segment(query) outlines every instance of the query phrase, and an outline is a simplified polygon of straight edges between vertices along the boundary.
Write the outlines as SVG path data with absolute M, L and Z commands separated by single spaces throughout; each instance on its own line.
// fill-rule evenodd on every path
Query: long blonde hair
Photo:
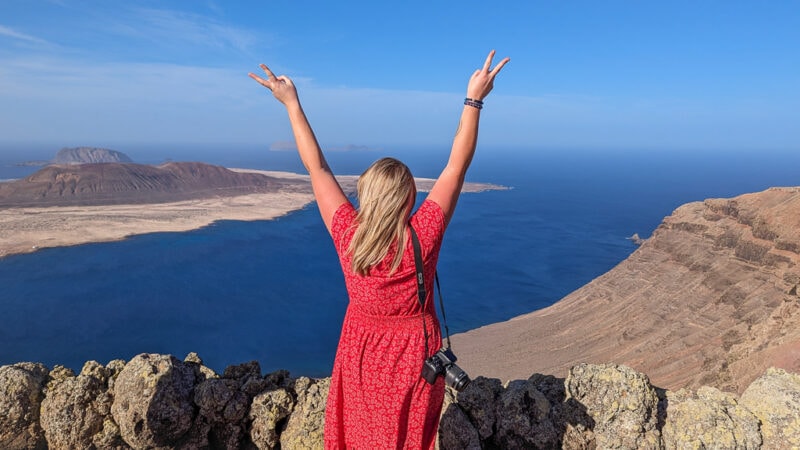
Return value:
M 357 228 L 349 245 L 348 252 L 352 257 L 352 270 L 359 275 L 369 275 L 370 269 L 381 262 L 387 255 L 392 243 L 397 243 L 397 250 L 390 267 L 390 275 L 398 268 L 402 259 L 406 241 L 405 227 L 409 213 L 414 203 L 415 186 L 412 174 L 406 165 L 396 159 L 387 157 L 377 160 L 360 176 L 357 185 L 359 208 L 356 220 Z

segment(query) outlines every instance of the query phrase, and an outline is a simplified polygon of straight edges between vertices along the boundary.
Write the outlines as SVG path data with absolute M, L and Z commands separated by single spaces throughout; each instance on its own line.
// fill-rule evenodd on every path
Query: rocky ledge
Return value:
M 205 366 L 197 355 L 191 354 L 183 361 L 166 354 L 140 354 L 128 362 L 116 359 L 105 366 L 90 360 L 78 374 L 57 365 L 52 371 L 40 363 L 20 363 L 0 367 L 0 449 L 275 449 L 322 448 L 325 403 L 330 379 L 292 378 L 286 370 L 262 375 L 257 361 L 228 367 L 221 376 Z M 800 376 L 773 368 L 751 383 L 740 397 L 711 387 L 671 392 L 652 386 L 647 376 L 625 366 L 580 364 L 569 369 L 566 379 L 541 374 L 503 384 L 497 379 L 478 377 L 462 393 L 447 392 L 437 441 L 439 449 L 528 449 L 549 448 L 580 449 L 641 449 L 714 448 L 719 449 L 798 448 L 800 443 Z

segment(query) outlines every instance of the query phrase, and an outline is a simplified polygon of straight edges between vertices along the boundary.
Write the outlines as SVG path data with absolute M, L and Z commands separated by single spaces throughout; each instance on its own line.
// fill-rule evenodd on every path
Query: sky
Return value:
M 51 143 L 58 146 L 118 147 L 133 144 L 187 144 L 284 146 L 293 139 L 285 111 L 269 92 L 246 76 L 263 63 L 295 80 L 305 110 L 322 146 L 330 149 L 448 146 L 456 129 L 468 78 L 492 48 L 512 60 L 499 75 L 482 111 L 480 143 L 511 148 L 725 151 L 800 150 L 800 1 L 520 1 L 516 2 L 440 1 L 324 1 L 82 0 L 0 0 L 0 143 Z

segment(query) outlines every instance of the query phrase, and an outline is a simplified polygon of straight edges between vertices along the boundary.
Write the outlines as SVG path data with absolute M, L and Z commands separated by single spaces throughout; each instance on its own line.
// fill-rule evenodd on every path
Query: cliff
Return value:
M 0 184 L 0 208 L 27 207 L 161 203 L 222 196 L 226 197 L 256 193 L 274 192 L 284 187 L 304 184 L 296 180 L 281 179 L 257 173 L 237 172 L 218 166 L 195 162 L 171 162 L 156 166 L 127 163 L 100 163 L 65 165 L 50 165 L 23 179 Z
M 0 367 L 0 449 L 202 449 L 296 449 L 321 448 L 329 379 L 292 378 L 285 370 L 262 376 L 257 362 L 227 367 L 221 376 L 211 370 L 193 353 L 183 362 L 169 355 L 140 354 L 127 363 L 118 359 L 104 366 L 90 360 L 78 375 L 58 366 L 52 370 L 35 363 L 21 363 Z M 581 365 L 570 368 L 565 379 L 537 374 L 503 384 L 497 379 L 479 377 L 459 394 L 448 390 L 442 414 L 438 438 L 439 449 L 592 449 L 658 449 L 671 448 L 764 449 L 795 448 L 800 444 L 800 376 L 772 368 L 748 386 L 740 397 L 708 387 L 672 392 L 654 387 L 646 376 L 622 365 Z
M 452 337 L 461 368 L 472 374 L 508 379 L 524 377 L 532 371 L 565 376 L 570 368 L 583 362 L 624 364 L 648 375 L 657 385 L 672 389 L 712 386 L 724 391 L 740 393 L 770 366 L 797 372 L 800 368 L 800 188 L 776 188 L 728 199 L 714 199 L 686 204 L 676 209 L 632 255 L 610 271 L 546 309 Z

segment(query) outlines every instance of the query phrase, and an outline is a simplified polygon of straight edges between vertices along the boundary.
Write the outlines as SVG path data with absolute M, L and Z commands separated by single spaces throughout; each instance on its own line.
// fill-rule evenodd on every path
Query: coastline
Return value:
M 274 219 L 300 209 L 314 201 L 308 175 L 285 172 L 230 168 L 234 171 L 259 173 L 279 178 L 309 181 L 308 185 L 299 189 L 281 190 L 277 192 L 181 201 L 165 203 L 95 206 L 67 206 L 12 208 L 0 209 L 0 258 L 16 254 L 30 253 L 45 248 L 66 246 L 122 240 L 130 236 L 158 232 L 178 232 L 199 229 L 221 220 L 253 221 Z M 337 177 L 347 195 L 354 194 L 358 175 L 345 175 Z M 466 183 L 463 192 L 479 192 L 491 189 L 508 189 L 501 186 L 479 183 Z M 416 180 L 419 193 L 429 191 L 435 180 L 420 178 Z

